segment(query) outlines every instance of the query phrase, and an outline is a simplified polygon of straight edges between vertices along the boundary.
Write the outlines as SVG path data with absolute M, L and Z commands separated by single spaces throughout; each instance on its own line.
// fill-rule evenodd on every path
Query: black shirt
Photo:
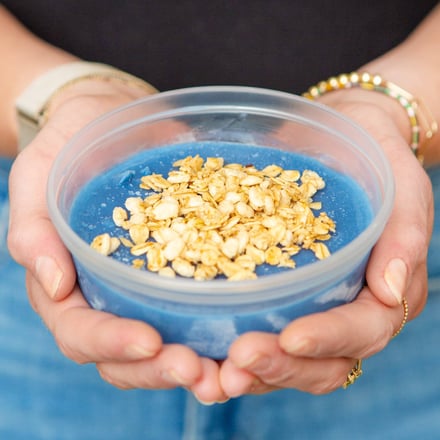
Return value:
M 350 71 L 375 58 L 398 44 L 410 33 L 438 1 L 420 0 L 412 7 L 402 0 L 384 0 L 372 3 L 362 0 L 342 1 L 320 0 L 242 0 L 238 1 L 210 0 L 130 0 L 126 2 L 118 0 L 11 0 L 3 2 L 25 25 L 45 40 L 85 59 L 108 63 L 142 77 L 161 90 L 200 85 L 226 84 L 258 86 L 300 93 L 313 83 L 332 75 Z

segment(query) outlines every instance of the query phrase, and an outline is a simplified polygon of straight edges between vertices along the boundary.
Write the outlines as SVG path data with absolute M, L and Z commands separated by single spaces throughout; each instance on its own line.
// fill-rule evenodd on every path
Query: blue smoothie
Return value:
M 285 169 L 293 169 L 301 172 L 306 169 L 317 172 L 325 182 L 326 186 L 315 195 L 313 200 L 322 203 L 322 208 L 336 224 L 336 230 L 326 244 L 332 254 L 351 241 L 368 226 L 373 215 L 365 193 L 352 179 L 325 166 L 316 160 L 306 156 L 269 148 L 238 144 L 210 143 L 199 143 L 179 144 L 143 152 L 112 168 L 91 181 L 81 190 L 72 208 L 70 222 L 72 228 L 82 239 L 89 243 L 98 235 L 106 232 L 113 236 L 119 236 L 124 232 L 115 226 L 112 220 L 113 207 L 122 206 L 128 197 L 145 197 L 150 193 L 139 188 L 141 177 L 154 173 L 166 176 L 171 169 L 174 162 L 185 157 L 199 155 L 205 159 L 209 157 L 225 157 L 225 163 L 232 162 L 243 164 L 253 164 L 258 170 L 275 163 Z M 294 257 L 298 267 L 317 260 L 312 251 L 304 250 Z M 126 263 L 133 259 L 127 247 L 121 246 L 111 257 Z M 257 268 L 257 275 L 264 275 L 289 269 L 266 265 Z
M 123 205 L 128 197 L 145 197 L 149 194 L 139 187 L 141 177 L 153 173 L 167 176 L 175 161 L 191 156 L 212 157 L 223 157 L 226 163 L 250 164 L 259 170 L 274 163 L 286 170 L 311 170 L 317 172 L 325 182 L 325 187 L 313 196 L 313 200 L 322 204 L 322 210 L 336 223 L 336 229 L 326 244 L 332 255 L 356 238 L 371 222 L 373 214 L 366 194 L 353 179 L 327 167 L 318 161 L 309 157 L 272 148 L 249 145 L 214 142 L 198 142 L 171 145 L 139 153 L 103 173 L 86 184 L 79 192 L 72 206 L 70 217 L 71 228 L 88 244 L 99 234 L 108 233 L 114 236 L 121 236 L 121 229 L 115 226 L 112 219 L 113 208 Z M 225 357 L 230 343 L 239 335 L 247 331 L 256 329 L 271 332 L 278 332 L 294 318 L 305 314 L 328 309 L 353 299 L 362 286 L 367 255 L 361 265 L 338 284 L 326 286 L 328 293 L 326 301 L 320 301 L 319 297 L 323 292 L 316 292 L 308 298 L 300 298 L 296 301 L 278 301 L 262 310 L 255 306 L 239 311 L 235 308 L 222 307 L 184 306 L 152 300 L 145 306 L 141 295 L 126 295 L 118 289 L 108 286 L 93 274 L 88 273 L 87 268 L 77 265 L 79 283 L 89 303 L 95 308 L 146 321 L 159 330 L 165 342 L 175 342 L 187 344 L 202 355 L 220 359 Z M 294 258 L 297 268 L 318 261 L 312 251 L 302 249 Z M 264 277 L 276 273 L 294 269 L 264 264 L 256 268 L 257 276 Z M 134 259 L 127 247 L 121 246 L 110 257 L 128 265 Z M 345 294 L 341 295 L 339 291 L 342 285 Z

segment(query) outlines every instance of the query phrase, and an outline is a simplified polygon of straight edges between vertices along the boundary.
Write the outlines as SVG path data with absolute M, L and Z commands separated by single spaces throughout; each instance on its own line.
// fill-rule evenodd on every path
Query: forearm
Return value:
M 0 27 L 2 34 L 0 41 L 0 57 L 3 67 L 0 72 L 0 155 L 15 155 L 17 147 L 17 125 L 15 117 L 15 100 L 28 85 L 37 77 L 52 68 L 67 62 L 74 61 L 75 57 L 42 41 L 25 29 L 5 8 L 0 5 Z
M 408 91 L 415 97 L 423 102 L 432 115 L 430 115 L 424 110 L 425 115 L 431 117 L 436 121 L 440 123 L 440 58 L 439 54 L 440 42 L 440 4 L 433 11 L 405 41 L 393 50 L 381 57 L 369 63 L 360 69 L 373 73 L 378 73 L 385 79 L 393 82 Z M 425 164 L 429 165 L 440 162 L 440 132 L 424 147 Z M 404 111 L 400 110 L 401 129 L 406 131 L 407 138 L 409 138 L 409 124 Z M 426 141 L 422 123 L 421 132 L 421 145 Z

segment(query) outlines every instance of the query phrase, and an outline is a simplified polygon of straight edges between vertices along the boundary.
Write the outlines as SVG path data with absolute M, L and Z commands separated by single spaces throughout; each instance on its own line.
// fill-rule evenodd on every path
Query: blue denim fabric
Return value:
M 0 270 L 2 262 L 8 260 L 8 254 L 6 246 L 6 238 L 7 232 L 9 211 L 8 194 L 8 186 L 7 188 L 9 169 L 11 164 L 10 160 L 0 157 Z
M 440 331 L 440 222 L 436 221 L 436 228 L 430 250 L 430 271 L 431 295 L 422 316 L 408 324 L 404 331 L 381 353 L 364 361 L 364 374 L 355 386 L 324 396 L 314 396 L 292 390 L 281 391 L 262 396 L 248 396 L 232 400 L 225 404 L 206 407 L 199 404 L 184 390 L 162 391 L 120 391 L 102 381 L 92 365 L 79 366 L 63 357 L 57 348 L 50 333 L 29 306 L 25 291 L 24 270 L 10 259 L 5 249 L 5 231 L 7 223 L 6 173 L 7 161 L 0 162 L 0 254 L 0 440 L 135 440 L 139 439 L 156 440 L 307 440 L 353 438 L 360 440 L 385 439 L 440 439 L 440 381 L 436 380 L 436 374 L 440 369 L 440 353 L 437 348 Z M 431 173 L 436 190 L 437 210 L 440 217 L 440 168 Z

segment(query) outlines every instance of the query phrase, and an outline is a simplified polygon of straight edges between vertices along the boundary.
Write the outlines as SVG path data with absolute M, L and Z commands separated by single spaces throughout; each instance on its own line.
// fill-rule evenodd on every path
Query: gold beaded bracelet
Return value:
M 386 81 L 379 75 L 375 75 L 365 72 L 360 73 L 356 72 L 348 74 L 341 74 L 335 77 L 332 77 L 309 88 L 302 96 L 312 100 L 332 91 L 356 87 L 371 91 L 379 92 L 397 100 L 402 107 L 406 110 L 411 126 L 411 136 L 410 147 L 419 160 L 423 163 L 423 157 L 420 146 L 420 124 L 423 124 L 425 138 L 427 143 L 438 132 L 438 125 L 425 105 L 408 92 L 390 81 Z

